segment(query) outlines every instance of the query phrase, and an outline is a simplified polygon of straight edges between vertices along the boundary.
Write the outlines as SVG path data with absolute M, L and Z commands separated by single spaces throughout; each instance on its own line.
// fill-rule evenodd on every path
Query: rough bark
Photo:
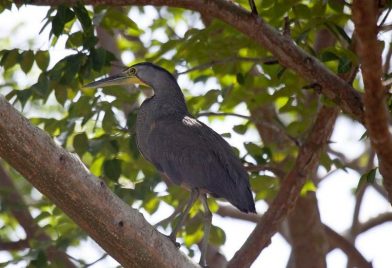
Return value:
M 326 267 L 326 256 L 328 249 L 328 244 L 323 225 L 321 222 L 317 202 L 316 196 L 314 192 L 310 192 L 305 196 L 300 196 L 298 199 L 294 209 L 288 216 L 288 221 L 290 229 L 291 242 L 294 266 L 297 268 L 301 268 Z
M 95 240 L 105 250 L 114 258 L 125 267 L 199 267 L 186 256 L 180 252 L 170 240 L 161 234 L 150 225 L 138 211 L 130 207 L 108 189 L 104 183 L 92 175 L 76 156 L 69 153 L 54 142 L 45 132 L 34 126 L 8 103 L 4 97 L 0 96 L 0 156 L 18 171 L 35 187 L 61 209 Z
M 301 268 L 310 267 L 326 267 L 326 255 L 328 251 L 328 244 L 323 225 L 321 221 L 316 194 L 314 192 L 310 192 L 305 195 L 299 197 L 294 209 L 288 216 L 288 224 L 290 229 L 291 243 L 292 248 L 291 257 L 291 267 Z M 336 39 L 332 33 L 327 29 L 323 29 L 318 32 L 314 45 L 314 50 L 318 53 L 323 49 L 332 46 L 336 43 Z M 308 176 L 309 179 L 316 183 L 318 165 L 315 165 L 314 168 Z M 308 98 L 314 98 L 314 94 L 309 94 Z
M 318 89 L 324 95 L 339 105 L 343 111 L 351 115 L 362 123 L 364 117 L 362 99 L 359 93 L 353 89 L 350 85 L 326 68 L 322 63 L 299 47 L 293 41 L 290 37 L 283 35 L 266 23 L 259 17 L 255 16 L 246 10 L 230 1 L 222 0 L 207 1 L 203 0 L 187 0 L 183 1 L 173 0 L 85 0 L 83 3 L 87 5 L 103 5 L 101 4 L 116 6 L 144 5 L 167 6 L 184 8 L 200 12 L 202 14 L 219 19 L 235 28 L 271 52 L 282 65 L 293 70 L 316 85 Z M 36 0 L 28 3 L 36 5 L 46 5 L 53 6 L 62 4 L 69 5 L 79 3 L 79 0 L 64 1 L 66 0 Z M 15 2 L 19 4 L 24 3 L 20 0 Z
M 357 0 L 353 2 L 353 18 L 358 39 L 357 52 L 359 56 L 365 89 L 364 103 L 365 107 L 365 120 L 368 133 L 371 143 L 377 154 L 379 162 L 379 170 L 383 177 L 383 183 L 389 195 L 389 200 L 392 204 L 392 137 L 389 131 L 389 123 L 390 117 L 386 102 L 387 90 L 383 85 L 381 79 L 383 74 L 382 65 L 382 47 L 377 38 L 378 1 L 370 0 Z

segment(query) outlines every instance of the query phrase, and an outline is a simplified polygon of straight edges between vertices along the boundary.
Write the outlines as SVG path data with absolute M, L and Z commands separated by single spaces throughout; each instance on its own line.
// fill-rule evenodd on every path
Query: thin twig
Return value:
M 358 228 L 356 229 L 357 235 L 361 234 L 367 231 L 384 223 L 388 222 L 392 222 L 392 213 L 390 212 L 384 212 L 386 213 L 382 213 L 377 216 L 372 218 L 365 222 L 358 224 Z
M 104 253 L 101 257 L 94 261 L 90 263 L 83 266 L 85 268 L 89 267 L 101 261 L 107 257 L 108 255 L 108 253 Z
M 279 168 L 275 166 L 271 166 L 270 164 L 266 164 L 264 165 L 251 165 L 245 166 L 246 171 L 250 172 L 269 171 L 276 175 L 277 177 L 282 178 L 285 176 L 285 172 Z
M 209 62 L 193 67 L 181 72 L 178 72 L 177 75 L 181 75 L 198 70 L 202 70 L 207 69 L 215 65 L 225 64 L 230 62 L 245 61 L 263 64 L 267 64 L 271 62 L 271 61 L 275 61 L 275 59 L 271 57 L 257 58 L 249 57 L 245 57 L 233 56 L 235 57 L 231 57 L 220 60 L 213 60 Z
M 233 116 L 242 118 L 248 120 L 250 120 L 250 116 L 243 115 L 234 113 L 226 112 L 202 112 L 195 115 L 195 117 L 199 118 L 197 117 L 210 116 Z
M 377 27 L 379 28 L 383 27 L 383 26 L 387 19 L 392 9 L 390 8 L 389 8 L 386 13 L 385 15 Z
M 22 250 L 28 248 L 29 248 L 29 244 L 28 240 L 24 239 L 22 240 L 14 241 L 10 241 L 4 242 L 6 241 L 0 241 L 0 250 L 11 251 L 18 250 Z

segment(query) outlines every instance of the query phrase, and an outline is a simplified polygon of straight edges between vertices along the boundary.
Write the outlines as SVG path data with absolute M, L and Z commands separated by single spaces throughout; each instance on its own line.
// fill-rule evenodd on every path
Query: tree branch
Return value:
M 361 223 L 359 223 L 356 229 L 356 233 L 359 234 L 360 234 L 369 230 L 384 223 L 388 222 L 392 222 L 392 213 L 388 212 L 380 214 L 379 215 L 373 218 L 372 218 L 365 222 Z
M 248 116 L 240 114 L 233 113 L 227 112 L 202 112 L 197 114 L 196 113 L 195 117 L 210 116 L 232 116 L 242 118 L 248 120 L 250 119 L 250 116 Z
M 253 15 L 243 8 L 229 1 L 223 0 L 206 1 L 204 0 L 187 0 L 183 1 L 173 0 L 85 0 L 83 4 L 90 5 L 109 5 L 118 6 L 143 5 L 166 6 L 184 8 L 196 11 L 219 19 L 235 28 L 271 52 L 282 65 L 292 69 L 303 77 L 319 85 L 321 93 L 339 105 L 343 111 L 351 115 L 361 122 L 364 122 L 364 115 L 362 101 L 360 94 L 352 88 L 349 84 L 326 68 L 322 63 L 299 47 L 288 37 L 283 35 L 266 23 L 260 18 Z M 54 6 L 59 4 L 70 5 L 78 4 L 79 0 L 64 1 L 66 0 L 35 0 L 29 4 Z M 16 4 L 23 4 L 23 1 L 17 0 Z
M 372 264 L 367 261 L 362 255 L 354 246 L 352 243 L 351 243 L 345 238 L 326 225 L 324 225 L 325 227 L 325 231 L 329 240 L 331 245 L 333 245 L 341 249 L 347 256 L 349 260 L 355 267 L 362 268 L 373 268 Z
M 385 189 L 388 191 L 390 201 L 392 204 L 392 137 L 390 133 L 388 124 L 389 120 L 389 114 L 386 102 L 386 97 L 387 89 L 382 85 L 381 78 L 383 73 L 382 68 L 382 58 L 381 56 L 382 48 L 377 39 L 377 26 L 378 10 L 377 1 L 369 0 L 357 0 L 353 2 L 353 18 L 358 38 L 358 53 L 360 60 L 365 89 L 364 106 L 365 104 L 365 119 L 368 132 L 372 145 L 377 153 L 380 165 L 380 172 L 383 176 Z
M 241 61 L 245 61 L 263 64 L 269 64 L 272 62 L 276 61 L 275 59 L 270 57 L 261 58 L 245 57 L 241 57 L 236 56 L 232 57 L 229 57 L 224 59 L 218 60 L 213 60 L 209 62 L 193 67 L 181 72 L 178 72 L 177 75 L 181 75 L 198 70 L 203 70 L 211 67 L 215 65 L 225 64 L 231 62 Z
M 352 243 L 347 240 L 346 238 L 339 234 L 329 227 L 323 224 L 326 234 L 327 238 L 331 248 L 329 249 L 331 250 L 334 248 L 339 248 L 347 255 L 348 259 L 352 261 L 352 263 L 358 267 L 362 268 L 368 268 L 372 267 L 371 265 L 355 247 Z M 235 209 L 229 206 L 220 206 L 216 213 L 223 217 L 232 217 L 232 218 L 244 220 L 256 223 L 258 223 L 262 216 L 254 214 L 246 214 L 242 213 Z M 281 232 L 282 235 L 285 236 L 285 232 Z
M 298 268 L 327 267 L 326 262 L 326 258 L 328 247 L 328 243 L 324 227 L 320 218 L 320 213 L 317 204 L 316 192 L 309 192 L 304 196 L 300 195 L 293 210 L 287 217 L 290 231 L 292 254 L 294 267 Z M 315 176 L 318 165 L 315 165 L 313 172 L 308 175 L 314 174 Z
M 246 171 L 251 172 L 268 171 L 274 173 L 277 177 L 282 178 L 285 176 L 285 172 L 277 166 L 272 164 L 249 165 L 245 166 Z
M 40 129 L 32 125 L 6 101 L 4 97 L 0 96 L 0 156 L 4 159 L 26 178 L 29 182 L 61 209 L 94 239 L 100 246 L 125 267 L 198 267 L 189 258 L 179 251 L 171 241 L 152 227 L 137 210 L 131 208 L 109 190 L 103 182 L 92 176 L 78 158 L 57 145 L 47 134 Z
M 323 107 L 320 111 L 307 139 L 301 148 L 294 167 L 282 182 L 280 190 L 273 202 L 245 243 L 229 263 L 228 267 L 249 267 L 251 263 L 255 260 L 260 253 L 270 242 L 271 237 L 275 234 L 280 224 L 286 216 L 289 211 L 293 208 L 308 174 L 313 170 L 319 159 L 319 154 L 326 144 L 329 138 L 338 113 L 337 108 Z
M 25 240 L 12 241 L 8 242 L 0 241 L 0 250 L 11 251 L 22 250 L 30 247 L 29 246 L 28 240 L 24 239 Z

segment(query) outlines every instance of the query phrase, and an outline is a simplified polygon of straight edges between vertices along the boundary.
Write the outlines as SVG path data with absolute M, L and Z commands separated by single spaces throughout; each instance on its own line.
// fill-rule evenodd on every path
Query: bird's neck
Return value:
M 154 94 L 155 92 L 154 101 L 159 107 L 160 105 L 161 113 L 166 113 L 164 112 L 170 113 L 172 112 L 184 114 L 188 114 L 188 111 L 186 105 L 184 96 L 181 90 L 177 84 L 164 87 L 162 86 L 158 88 L 154 88 Z

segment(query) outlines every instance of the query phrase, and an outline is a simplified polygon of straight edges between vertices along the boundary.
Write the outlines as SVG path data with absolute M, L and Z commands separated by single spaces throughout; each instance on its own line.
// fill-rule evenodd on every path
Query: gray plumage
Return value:
M 174 77 L 164 69 L 149 63 L 142 63 L 132 66 L 137 69 L 137 77 L 145 83 L 154 89 L 155 95 L 142 103 L 137 117 L 136 130 L 138 147 L 144 157 L 155 165 L 158 170 L 166 175 L 173 183 L 181 185 L 189 189 L 197 188 L 201 191 L 208 193 L 215 197 L 223 197 L 243 212 L 255 212 L 255 207 L 249 184 L 248 175 L 239 160 L 234 154 L 232 148 L 223 138 L 210 128 L 190 115 L 187 109 L 183 95 Z

